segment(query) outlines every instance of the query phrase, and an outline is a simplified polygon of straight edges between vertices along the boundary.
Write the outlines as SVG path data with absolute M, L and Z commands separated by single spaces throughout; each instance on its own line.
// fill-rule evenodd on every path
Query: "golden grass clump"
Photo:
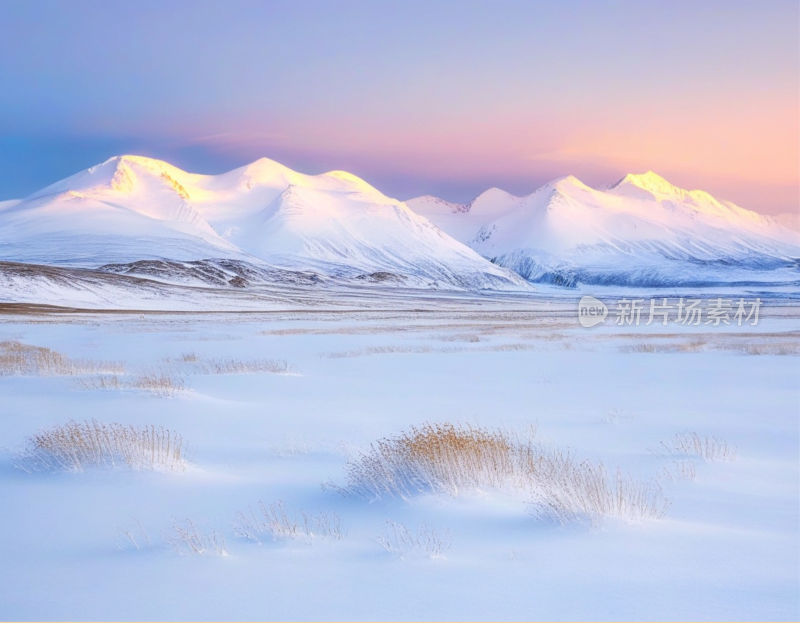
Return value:
M 126 425 L 118 423 L 103 423 L 93 420 L 81 422 L 72 421 L 43 430 L 27 438 L 25 448 L 17 453 L 16 466 L 28 472 L 39 471 L 72 471 L 81 472 L 90 468 L 127 467 L 138 470 L 169 471 L 183 471 L 187 465 L 187 446 L 179 434 L 163 427 Z
M 350 484 L 349 491 L 369 497 L 380 497 L 385 494 L 406 498 L 422 491 L 445 492 L 457 496 L 460 488 L 480 486 L 501 487 L 509 477 L 514 477 L 516 464 L 514 454 L 516 447 L 508 434 L 468 425 L 438 424 L 427 423 L 393 437 L 384 438 L 371 445 L 370 451 L 349 462 L 346 467 Z
M 120 362 L 107 362 L 82 359 L 72 359 L 56 351 L 43 347 L 25 344 L 14 340 L 9 341 L 0 341 L 0 376 L 22 375 L 27 376 L 66 376 L 107 373 L 112 374 L 122 374 L 125 370 L 124 364 Z
M 584 517 L 594 520 L 600 517 L 615 516 L 630 520 L 662 517 L 670 504 L 657 480 L 641 481 L 617 471 L 610 475 L 603 464 L 576 460 L 570 451 L 535 441 L 535 430 L 523 437 L 504 430 L 492 430 L 465 424 L 434 424 L 426 423 L 395 436 L 383 439 L 371 445 L 368 451 L 352 458 L 346 465 L 348 486 L 337 489 L 345 495 L 356 495 L 374 499 L 387 495 L 409 499 L 421 493 L 445 493 L 457 497 L 464 489 L 497 488 L 524 495 L 531 503 L 531 511 L 535 516 L 562 522 Z

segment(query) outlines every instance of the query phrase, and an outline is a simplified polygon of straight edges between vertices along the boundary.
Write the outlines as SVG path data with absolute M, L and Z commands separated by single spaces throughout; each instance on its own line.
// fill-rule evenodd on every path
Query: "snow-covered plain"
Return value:
M 53 349 L 73 359 L 123 362 L 129 375 L 146 370 L 165 370 L 187 386 L 168 398 L 138 389 L 85 389 L 93 376 L 1 375 L 0 464 L 0 618 L 22 620 L 306 620 L 310 619 L 573 620 L 797 620 L 800 615 L 798 357 L 769 352 L 798 352 L 796 301 L 769 300 L 758 327 L 614 327 L 610 322 L 590 330 L 577 326 L 574 299 L 542 296 L 514 306 L 500 302 L 434 304 L 428 299 L 394 309 L 218 314 L 37 314 L 18 307 L 0 317 L 0 338 Z M 461 491 L 457 497 L 428 493 L 405 500 L 344 497 L 322 483 L 345 486 L 347 457 L 378 439 L 426 422 L 462 422 L 521 431 L 535 423 L 539 439 L 642 479 L 658 478 L 671 504 L 664 518 L 630 522 L 616 518 L 555 524 L 534 518 L 525 495 L 489 489 Z M 179 432 L 195 451 L 189 468 L 180 474 L 91 468 L 81 473 L 30 473 L 14 468 L 14 451 L 41 428 L 94 418 L 102 422 L 164 425 Z M 343 540 L 311 538 L 250 541 L 234 534 L 237 513 L 281 500 L 286 508 L 338 514 L 347 536 Z M 682 431 L 719 437 L 738 449 L 736 461 L 693 461 L 696 478 L 680 478 L 676 461 L 660 446 Z M 452 546 L 441 556 L 389 553 L 378 541 L 388 521 L 452 533 Z M 178 555 L 164 541 L 189 518 L 206 534 L 215 529 L 225 537 L 229 554 Z M 202 361 L 286 360 L 288 373 L 209 374 Z

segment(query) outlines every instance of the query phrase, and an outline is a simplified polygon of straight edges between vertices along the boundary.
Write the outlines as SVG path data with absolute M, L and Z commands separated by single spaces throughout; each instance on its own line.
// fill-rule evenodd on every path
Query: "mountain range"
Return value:
M 267 158 L 218 176 L 191 174 L 159 160 L 121 155 L 43 189 L 21 201 L 0 203 L 0 260 L 80 267 L 99 267 L 151 260 L 193 261 L 223 258 L 342 279 L 401 284 L 413 287 L 441 287 L 459 289 L 517 289 L 526 287 L 525 281 L 511 271 L 492 264 L 398 201 L 387 197 L 358 177 L 339 171 L 314 176 L 297 173 Z
M 309 284 L 325 282 L 446 290 L 529 290 L 535 282 L 570 287 L 585 284 L 655 287 L 747 283 L 794 283 L 800 276 L 800 234 L 774 219 L 714 198 L 706 192 L 681 190 L 654 173 L 627 176 L 608 187 L 593 189 L 571 176 L 554 181 L 521 198 L 493 188 L 464 205 L 425 195 L 405 202 L 388 197 L 358 177 L 338 170 L 318 175 L 304 175 L 266 158 L 221 175 L 194 175 L 162 161 L 136 156 L 119 156 L 49 186 L 21 200 L 0 201 L 0 261 L 94 270 L 184 283 L 217 281 L 236 287 L 273 280 Z
M 647 287 L 692 286 L 746 282 L 796 281 L 800 275 L 800 235 L 772 217 L 761 215 L 697 190 L 687 191 L 676 187 L 651 171 L 641 175 L 628 175 L 606 188 L 593 189 L 571 176 L 552 181 L 527 196 L 517 197 L 495 188 L 484 192 L 468 204 L 453 204 L 431 196 L 420 197 L 406 202 L 412 209 L 498 265 L 505 266 L 532 282 L 571 286 L 583 283 Z

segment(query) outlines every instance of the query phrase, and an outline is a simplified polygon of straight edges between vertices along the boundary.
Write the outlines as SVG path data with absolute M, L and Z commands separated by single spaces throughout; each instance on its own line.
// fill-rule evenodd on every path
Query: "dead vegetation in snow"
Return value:
M 172 368 L 164 366 L 147 369 L 137 374 L 129 376 L 117 375 L 96 375 L 78 379 L 75 383 L 76 388 L 89 391 L 107 391 L 140 390 L 149 392 L 156 396 L 164 398 L 173 398 L 188 389 L 188 381 Z
M 342 541 L 346 536 L 346 530 L 343 529 L 341 519 L 336 513 L 322 511 L 315 515 L 302 510 L 288 512 L 281 500 L 267 506 L 261 501 L 256 509 L 249 508 L 247 513 L 240 512 L 234 523 L 234 533 L 238 536 L 260 543 L 263 536 L 268 536 L 273 540 L 305 538 L 309 540 L 318 539 L 325 541 Z
M 171 530 L 165 537 L 165 543 L 169 546 L 179 555 L 204 555 L 208 554 L 222 556 L 229 556 L 227 544 L 223 533 L 214 528 L 207 532 L 202 531 L 192 520 L 188 519 L 184 523 L 174 522 Z
M 448 529 L 439 531 L 423 523 L 415 530 L 411 530 L 401 523 L 387 520 L 383 530 L 376 540 L 387 552 L 403 558 L 410 555 L 417 555 L 435 559 L 442 558 L 451 547 L 453 538 L 452 532 Z
M 737 457 L 737 448 L 721 438 L 713 436 L 701 436 L 695 432 L 682 432 L 677 434 L 670 440 L 661 444 L 668 454 L 698 457 L 707 462 L 716 461 L 734 461 Z
M 75 387 L 84 390 L 103 390 L 107 391 L 136 390 L 148 391 L 159 397 L 173 398 L 189 388 L 189 377 L 195 375 L 253 374 L 261 373 L 282 374 L 292 374 L 298 372 L 284 360 L 267 359 L 203 358 L 194 353 L 182 353 L 177 359 L 166 358 L 158 365 L 143 369 L 139 372 L 131 375 L 115 374 L 100 374 L 78 379 Z
M 657 519 L 663 517 L 670 503 L 657 479 L 644 481 L 622 473 L 619 469 L 609 472 L 603 464 L 576 458 L 570 450 L 536 441 L 534 430 L 523 436 L 509 431 L 489 429 L 465 424 L 427 423 L 371 444 L 369 449 L 351 458 L 345 467 L 349 484 L 344 487 L 329 486 L 345 495 L 376 499 L 386 496 L 410 499 L 422 493 L 442 493 L 457 496 L 464 491 L 485 488 L 504 489 L 523 496 L 530 501 L 530 511 L 534 516 L 562 523 L 584 518 L 595 521 L 604 517 L 618 517 L 628 520 Z
M 624 353 L 689 353 L 712 352 L 731 352 L 746 355 L 771 355 L 794 356 L 800 355 L 800 334 L 793 332 L 771 333 L 752 333 L 748 332 L 734 333 L 704 333 L 700 335 L 682 334 L 676 333 L 647 335 L 641 334 L 626 336 L 622 334 L 615 334 L 613 338 L 626 339 L 630 341 L 620 346 L 619 350 Z
M 27 344 L 14 340 L 0 341 L 0 376 L 73 376 L 89 374 L 124 374 L 125 366 L 122 362 L 108 361 L 98 361 L 87 359 L 74 359 L 49 348 Z
M 166 471 L 184 471 L 188 464 L 187 454 L 188 447 L 179 434 L 161 426 L 139 426 L 116 423 L 102 423 L 95 420 L 81 422 L 70 421 L 65 424 L 52 426 L 28 437 L 23 448 L 16 453 L 15 465 L 25 471 L 67 471 L 80 472 L 93 468 L 125 467 L 137 470 Z
M 193 369 L 196 373 L 209 375 L 265 373 L 278 374 L 285 374 L 295 372 L 286 360 L 267 359 L 263 358 L 247 359 L 225 358 L 213 358 L 201 359 L 197 358 L 193 363 Z

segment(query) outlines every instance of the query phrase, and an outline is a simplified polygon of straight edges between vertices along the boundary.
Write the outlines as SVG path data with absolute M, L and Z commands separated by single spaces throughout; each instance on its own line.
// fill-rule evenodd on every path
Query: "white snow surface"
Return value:
M 531 281 L 569 285 L 584 283 L 646 287 L 745 282 L 797 282 L 800 277 L 800 234 L 781 224 L 777 219 L 744 209 L 702 191 L 687 191 L 676 187 L 653 172 L 627 176 L 607 188 L 593 189 L 571 176 L 552 181 L 528 196 L 516 197 L 494 187 L 467 204 L 454 204 L 428 195 L 407 201 L 409 206 L 488 259 L 510 268 Z
M 661 325 L 624 330 L 610 323 L 589 331 L 576 326 L 574 304 L 542 299 L 522 313 L 509 313 L 504 306 L 485 311 L 275 314 L 2 316 L 0 338 L 51 348 L 76 360 L 123 361 L 130 376 L 144 370 L 166 370 L 186 380 L 187 389 L 168 399 L 137 390 L 83 390 L 77 377 L 0 375 L 3 416 L 0 421 L 0 619 L 9 620 L 797 620 L 800 615 L 800 500 L 797 355 L 748 355 L 728 350 L 624 352 L 622 346 L 665 341 Z M 321 484 L 346 484 L 345 461 L 377 440 L 425 422 L 448 421 L 522 431 L 535 423 L 538 439 L 641 479 L 660 477 L 672 503 L 662 520 L 549 523 L 533 517 L 526 497 L 490 488 L 462 491 L 457 497 L 429 492 L 404 500 L 343 497 Z M 29 473 L 13 468 L 14 452 L 28 436 L 50 426 L 88 419 L 134 425 L 162 425 L 180 433 L 193 449 L 189 470 L 171 473 L 89 468 L 81 473 Z M 288 512 L 337 513 L 347 536 L 340 542 L 311 537 L 247 540 L 233 531 L 237 513 L 282 500 Z M 696 479 L 663 478 L 676 465 L 660 444 L 685 431 L 722 438 L 739 449 L 736 461 L 707 461 L 692 456 Z M 452 547 L 436 559 L 414 551 L 403 556 L 388 552 L 377 542 L 388 520 L 452 533 Z M 754 342 L 796 332 L 797 318 L 765 306 L 758 328 L 670 328 L 689 344 L 699 338 Z M 164 541 L 188 519 L 207 535 L 213 528 L 225 537 L 229 556 L 176 554 Z M 283 358 L 294 368 L 289 374 L 244 373 L 213 375 L 181 361 L 190 354 L 196 361 Z M 550 317 L 562 306 L 574 315 Z
M 387 197 L 358 177 L 338 170 L 315 176 L 301 174 L 267 158 L 221 175 L 190 174 L 162 161 L 136 156 L 119 156 L 54 184 L 20 201 L 0 203 L 0 259 L 21 262 L 91 267 L 149 259 L 190 260 L 229 258 L 286 268 L 316 271 L 326 275 L 353 278 L 378 274 L 378 278 L 420 287 L 531 289 L 525 282 L 509 270 L 493 265 L 397 200 Z

